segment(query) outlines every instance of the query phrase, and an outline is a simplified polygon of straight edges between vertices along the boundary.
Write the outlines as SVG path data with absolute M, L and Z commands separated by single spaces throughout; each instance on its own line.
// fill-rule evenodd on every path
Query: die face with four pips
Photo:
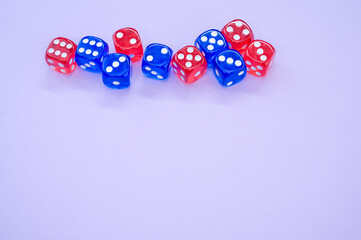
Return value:
M 142 72 L 148 77 L 161 80 L 165 79 L 169 76 L 170 64 L 172 57 L 172 49 L 165 45 L 157 43 L 153 43 L 148 46 L 147 47 L 144 52 L 144 55 L 142 61 Z
M 244 59 L 247 65 L 247 72 L 255 76 L 261 77 L 266 75 L 270 68 L 274 59 L 275 54 L 275 50 L 273 46 L 269 43 L 262 40 L 254 40 L 249 46 L 246 51 L 244 55 Z
M 116 53 L 112 53 L 107 55 L 104 59 L 102 65 L 102 75 L 103 83 L 107 86 L 114 89 L 120 89 L 129 87 L 130 83 L 131 69 L 131 61 L 128 55 Z
M 175 54 L 172 59 L 171 65 L 173 69 L 176 74 L 183 82 L 188 83 L 192 83 L 196 81 L 202 77 L 205 73 L 207 69 L 207 62 L 200 50 L 193 46 L 185 46 L 176 53 Z
M 116 31 L 113 35 L 113 40 L 115 48 L 117 53 L 120 53 L 128 55 L 131 59 L 132 62 L 135 62 L 141 59 L 142 59 L 143 53 L 143 48 L 140 36 L 137 30 L 136 29 L 127 27 L 128 28 L 123 28 Z
M 252 30 L 248 24 L 245 21 L 238 19 L 232 21 L 225 25 L 221 31 L 225 37 L 228 43 L 230 48 L 236 50 L 242 54 L 242 56 L 250 44 L 254 39 L 254 35 Z
M 243 80 L 247 73 L 247 68 L 242 56 L 238 51 L 232 50 L 227 50 L 218 54 L 214 59 L 213 66 L 213 70 L 219 82 L 223 86 L 231 86 L 236 84 Z
M 103 58 L 107 55 L 109 51 L 109 47 L 107 43 L 103 40 L 97 37 L 91 36 L 87 36 L 82 38 L 79 43 L 75 55 L 75 59 L 78 65 L 83 69 L 92 72 L 101 72 Z
M 211 67 L 213 63 L 213 58 L 219 53 L 225 50 L 229 49 L 228 43 L 223 35 L 220 31 L 213 29 L 206 31 L 199 36 L 196 40 L 195 42 L 195 46 L 200 50 L 205 57 L 208 64 L 208 67 Z
M 76 67 L 75 56 L 77 45 L 69 39 L 61 37 L 60 37 L 53 39 L 46 50 L 45 59 L 48 65 L 54 70 L 64 74 L 68 74 L 72 72 L 73 72 Z

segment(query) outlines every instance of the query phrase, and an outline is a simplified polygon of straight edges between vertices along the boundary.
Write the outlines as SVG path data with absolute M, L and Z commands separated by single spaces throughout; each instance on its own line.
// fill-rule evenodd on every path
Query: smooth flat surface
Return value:
M 330 240 L 361 240 L 361 180 L 360 119 L 361 62 L 360 1 L 256 1 L 119 1 L 0 1 L 0 67 L 0 240 L 122 239 L 127 240 L 237 240 L 241 239 Z M 101 76 L 77 69 L 72 76 L 64 76 L 53 71 L 44 63 L 44 52 L 50 40 L 58 36 L 68 37 L 77 43 L 84 35 L 94 35 L 106 39 L 114 52 L 111 38 L 113 31 L 130 25 L 140 32 L 144 46 L 157 41 L 166 44 L 175 51 L 188 44 L 193 44 L 197 35 L 210 28 L 220 28 L 234 18 L 242 18 L 252 27 L 256 36 L 275 45 L 277 54 L 273 67 L 266 78 L 247 77 L 243 82 L 231 88 L 220 87 L 211 71 L 194 85 L 187 86 L 174 76 L 163 82 L 142 77 L 139 63 L 134 65 L 131 89 L 117 91 L 106 88 L 101 81 Z

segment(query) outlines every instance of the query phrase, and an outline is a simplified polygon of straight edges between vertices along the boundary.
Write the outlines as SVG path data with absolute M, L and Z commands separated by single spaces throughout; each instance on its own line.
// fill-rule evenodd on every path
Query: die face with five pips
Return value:
M 104 58 L 109 52 L 109 47 L 107 43 L 103 40 L 97 37 L 91 36 L 87 36 L 82 38 L 79 43 L 75 55 L 75 59 L 78 65 L 83 69 L 92 72 L 101 72 L 102 62 Z
M 207 69 L 207 62 L 200 50 L 193 46 L 185 46 L 178 51 L 172 58 L 171 65 L 173 69 L 176 74 L 183 82 L 188 83 L 192 83 L 196 81 L 202 77 L 205 73 Z
M 240 19 L 236 19 L 226 24 L 221 31 L 222 33 L 225 37 L 228 43 L 230 48 L 236 50 L 242 54 L 243 55 L 246 50 L 254 39 L 253 31 L 252 30 L 248 24 L 244 21 Z
M 172 57 L 172 49 L 165 45 L 157 43 L 153 43 L 148 46 L 147 47 L 144 52 L 144 55 L 142 61 L 142 72 L 148 77 L 161 80 L 165 79 L 168 77 L 170 68 L 170 64 Z
M 204 32 L 197 38 L 195 42 L 195 46 L 200 50 L 205 57 L 206 61 L 207 61 L 208 67 L 211 67 L 213 63 L 213 58 L 219 53 L 225 50 L 229 49 L 228 43 L 223 35 L 220 31 L 213 29 Z
M 114 89 L 120 89 L 129 87 L 130 83 L 131 69 L 131 61 L 128 55 L 116 53 L 112 53 L 107 55 L 104 59 L 102 65 L 102 75 L 103 83 L 107 86 Z
M 75 56 L 77 45 L 69 39 L 61 37 L 60 37 L 53 39 L 47 48 L 45 56 L 45 59 L 48 65 L 54 70 L 64 74 L 68 74 L 72 72 L 73 72 L 76 67 Z

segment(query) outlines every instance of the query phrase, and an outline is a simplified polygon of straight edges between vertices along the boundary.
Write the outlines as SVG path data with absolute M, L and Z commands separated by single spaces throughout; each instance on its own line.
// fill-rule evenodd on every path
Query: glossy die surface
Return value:
M 150 44 L 145 50 L 142 62 L 142 70 L 144 74 L 148 77 L 158 79 L 165 79 L 167 78 L 169 74 L 170 64 L 172 56 L 172 50 L 167 46 L 162 44 L 154 43 L 155 44 Z
M 132 62 L 135 62 L 141 59 L 143 55 L 143 49 L 141 39 L 139 33 L 133 28 L 123 28 L 116 31 L 113 35 L 113 40 L 115 47 L 117 53 L 120 53 L 128 55 L 131 59 Z
M 232 50 L 227 50 L 222 52 L 215 57 L 213 65 L 213 70 L 220 84 L 224 86 L 231 86 L 240 82 L 246 76 L 247 72 L 247 68 L 242 56 L 238 51 Z
M 181 49 L 173 56 L 171 65 L 173 69 L 176 74 L 183 82 L 188 83 L 192 83 L 196 81 L 203 76 L 207 69 L 207 62 L 205 58 L 202 54 L 196 47 L 192 46 L 186 46 Z
M 76 49 L 77 47 L 75 43 L 70 40 L 66 38 L 60 37 L 53 39 L 46 50 L 45 59 L 48 65 L 54 70 L 64 74 L 68 74 L 74 71 L 75 67 L 76 67 L 75 56 Z
M 274 58 L 275 52 L 275 51 L 274 47 L 270 44 L 264 41 L 260 40 L 254 40 L 247 49 L 244 55 L 244 59 L 247 65 L 247 70 L 250 74 L 261 77 L 266 75 L 272 64 Z
M 131 61 L 130 59 L 127 55 L 123 54 L 113 53 L 108 55 L 104 58 L 104 60 L 102 66 L 102 75 L 103 83 L 107 86 L 111 88 L 118 89 L 126 88 L 129 87 L 130 83 L 131 67 Z
M 78 65 L 83 69 L 92 72 L 101 72 L 103 58 L 107 55 L 109 51 L 109 47 L 107 43 L 103 40 L 97 37 L 91 36 L 86 36 L 79 41 L 78 47 L 75 54 L 75 59 Z
M 225 25 L 221 31 L 225 37 L 231 49 L 235 49 L 243 55 L 246 50 L 251 42 L 254 40 L 254 36 L 252 31 L 250 27 L 247 23 L 242 20 L 238 19 L 232 21 Z
M 222 33 L 217 30 L 213 29 L 212 29 L 203 33 L 197 38 L 195 42 L 195 46 L 200 50 L 205 57 L 206 60 L 208 64 L 208 68 L 212 66 L 213 58 L 219 53 L 229 48 L 225 38 L 222 34 Z

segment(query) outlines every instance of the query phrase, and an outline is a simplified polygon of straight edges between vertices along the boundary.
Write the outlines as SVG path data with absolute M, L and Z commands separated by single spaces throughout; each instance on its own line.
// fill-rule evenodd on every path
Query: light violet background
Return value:
M 273 239 L 296 240 L 361 240 L 361 106 L 361 65 L 360 0 L 294 1 L 273 0 L 241 1 L 237 0 L 131 1 L 113 0 L 103 1 L 31 0 L 0 2 L 1 55 L 0 63 L 0 240 L 88 240 L 111 239 L 134 240 L 263 240 Z M 220 87 L 211 71 L 194 85 L 185 85 L 173 75 L 166 81 L 147 79 L 141 74 L 139 62 L 134 65 L 131 87 L 125 90 L 111 90 L 103 85 L 99 74 L 88 73 L 79 68 L 69 77 L 52 71 L 45 63 L 44 55 L 47 45 L 54 37 L 63 36 L 78 42 L 83 35 L 94 35 L 106 39 L 114 52 L 111 36 L 119 28 L 130 26 L 139 30 L 144 45 L 159 42 L 169 45 L 174 51 L 193 42 L 200 33 L 211 28 L 219 29 L 237 17 L 249 22 L 257 38 L 267 40 L 275 46 L 277 53 L 273 67 L 266 78 L 261 79 L 249 76 L 241 83 L 231 88 Z

